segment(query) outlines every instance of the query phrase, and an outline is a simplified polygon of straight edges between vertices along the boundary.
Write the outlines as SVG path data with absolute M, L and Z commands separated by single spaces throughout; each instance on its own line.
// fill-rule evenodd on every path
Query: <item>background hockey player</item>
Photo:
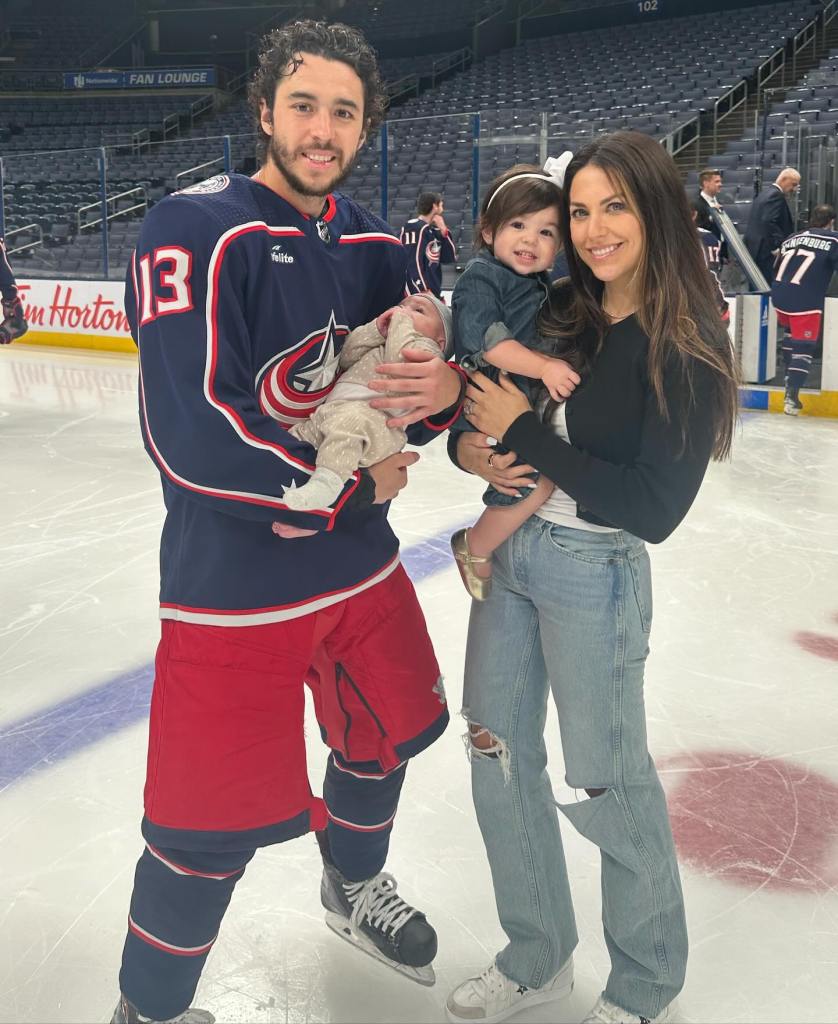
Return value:
M 407 761 L 437 739 L 449 721 L 440 674 L 416 595 L 399 561 L 397 541 L 386 520 L 387 503 L 404 487 L 415 453 L 400 453 L 348 478 L 336 502 L 305 513 L 289 513 L 282 495 L 311 478 L 316 453 L 287 429 L 317 408 L 333 387 L 341 348 L 349 331 L 397 303 L 404 293 L 405 251 L 385 224 L 333 189 L 349 173 L 359 148 L 383 116 L 384 92 L 373 53 L 360 34 L 346 26 L 297 21 L 271 33 L 250 91 L 266 157 L 255 177 L 223 174 L 161 201 L 147 216 L 129 272 L 125 303 L 140 357 L 140 418 L 146 449 L 160 471 L 167 511 L 161 545 L 161 640 L 156 659 L 143 825 L 146 847 L 137 865 L 114 1021 L 211 1022 L 209 1013 L 188 1008 L 235 885 L 257 848 L 316 831 L 324 861 L 321 896 L 330 926 L 352 943 L 417 981 L 431 983 L 437 935 L 421 913 L 401 899 L 392 876 L 382 872 Z M 411 427 L 410 440 L 420 444 L 446 428 L 460 412 L 462 377 L 430 353 L 407 353 L 403 363 L 382 364 L 376 407 L 404 410 L 390 424 Z M 322 801 L 309 788 L 303 727 L 304 679 L 310 684 L 323 737 L 330 748 Z M 279 539 L 270 526 L 274 520 L 318 533 L 303 540 Z
M 803 407 L 799 397 L 800 390 L 805 384 L 822 330 L 824 303 L 833 273 L 838 269 L 838 234 L 835 230 L 835 209 L 829 205 L 820 205 L 813 209 L 808 229 L 792 235 L 782 243 L 775 267 L 772 285 L 772 299 L 780 325 L 788 331 L 781 347 L 787 374 L 783 412 L 796 416 Z
M 14 275 L 8 260 L 4 239 L 0 237 L 0 294 L 2 294 L 2 311 L 3 317 L 0 323 L 0 344 L 7 344 L 25 334 L 28 328 Z
M 406 223 L 400 233 L 400 240 L 407 250 L 408 256 L 406 283 L 407 291 L 411 293 L 430 291 L 439 297 L 442 289 L 442 264 L 452 264 L 456 258 L 456 249 L 453 239 L 444 219 L 444 200 L 439 192 L 422 192 L 417 198 L 417 215 Z
M 720 279 L 723 260 L 722 254 L 725 243 L 714 233 L 700 226 L 701 219 L 699 200 L 692 200 L 691 205 L 694 222 L 697 226 L 697 230 L 703 253 L 707 267 L 714 279 L 718 290 L 720 312 L 724 321 L 729 322 L 730 317 L 729 304 L 725 298 Z

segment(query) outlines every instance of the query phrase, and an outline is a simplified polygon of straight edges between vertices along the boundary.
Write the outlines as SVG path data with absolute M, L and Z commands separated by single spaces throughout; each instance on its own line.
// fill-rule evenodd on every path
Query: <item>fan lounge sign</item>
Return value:
M 64 88 L 76 90 L 141 88 L 145 89 L 186 87 L 190 88 L 215 86 L 216 82 L 215 69 L 210 67 L 202 68 L 156 69 L 117 71 L 68 72 L 64 74 Z

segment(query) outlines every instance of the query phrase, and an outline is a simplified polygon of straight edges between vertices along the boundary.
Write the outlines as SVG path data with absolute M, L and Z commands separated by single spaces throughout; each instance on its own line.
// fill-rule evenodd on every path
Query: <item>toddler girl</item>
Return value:
M 507 372 L 521 389 L 532 395 L 540 381 L 556 402 L 569 398 L 581 378 L 566 361 L 549 356 L 549 347 L 536 333 L 536 318 L 549 289 L 551 271 L 559 251 L 559 209 L 561 180 L 572 154 L 548 161 L 544 170 L 528 165 L 517 165 L 493 180 L 483 200 L 476 235 L 478 253 L 469 263 L 455 286 L 452 299 L 455 346 L 458 361 L 468 370 L 478 370 L 496 377 L 498 371 Z M 487 507 L 474 526 L 454 533 L 451 544 L 465 587 L 475 600 L 485 600 L 491 589 L 491 554 L 544 503 L 554 487 L 549 481 L 540 478 L 523 497 L 508 497 L 490 486 L 483 496 Z M 453 429 L 470 429 L 462 422 Z M 468 417 L 468 402 L 463 413 Z

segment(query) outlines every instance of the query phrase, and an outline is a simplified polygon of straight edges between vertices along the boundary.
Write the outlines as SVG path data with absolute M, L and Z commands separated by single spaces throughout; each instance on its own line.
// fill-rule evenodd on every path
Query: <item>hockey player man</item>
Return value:
M 691 204 L 693 221 L 696 225 L 700 243 L 707 267 L 713 277 L 718 290 L 720 312 L 724 321 L 728 322 L 730 318 L 729 305 L 724 295 L 720 280 L 720 276 L 722 265 L 722 251 L 724 244 L 716 234 L 698 225 L 700 214 L 700 203 L 694 199 Z
M 401 230 L 400 239 L 408 252 L 406 286 L 409 293 L 430 291 L 439 298 L 442 288 L 442 272 L 441 265 L 453 263 L 456 258 L 456 249 L 450 232 L 443 217 L 444 203 L 442 195 L 435 192 L 423 192 L 417 198 L 417 216 L 408 221 Z
M 7 344 L 25 334 L 28 328 L 14 275 L 8 260 L 4 239 L 0 236 L 0 294 L 2 294 L 2 308 L 3 318 L 0 324 L 0 344 Z
M 258 848 L 316 831 L 323 859 L 321 896 L 330 926 L 342 937 L 414 980 L 432 984 L 437 935 L 423 914 L 402 899 L 392 875 L 382 872 L 407 761 L 439 738 L 449 720 L 440 674 L 416 595 L 399 561 L 398 543 L 386 520 L 387 504 L 403 487 L 416 454 L 399 453 L 347 479 L 340 495 L 329 507 L 290 513 L 283 493 L 310 479 L 315 451 L 287 428 L 312 412 L 333 388 L 342 344 L 349 331 L 397 303 L 404 293 L 405 253 L 388 226 L 334 190 L 383 115 L 384 95 L 373 52 L 359 33 L 342 25 L 302 21 L 271 32 L 250 91 L 266 157 L 254 178 L 223 174 L 163 200 L 147 215 L 128 275 L 126 305 L 140 357 L 140 418 L 145 445 L 161 476 L 167 513 L 161 544 L 161 641 L 157 652 L 142 833 L 147 844 L 137 865 L 114 1022 L 161 1021 L 208 1024 L 212 1015 L 188 1007 L 236 883 Z M 376 407 L 402 410 L 390 425 L 411 427 L 410 440 L 420 444 L 444 430 L 460 411 L 462 376 L 443 360 L 421 352 L 399 364 L 382 364 Z M 308 786 L 303 728 L 304 680 L 311 688 L 323 738 L 330 748 L 322 800 Z M 287 524 L 287 535 L 271 532 L 275 519 Z
M 838 269 L 838 234 L 835 230 L 835 209 L 829 205 L 820 205 L 813 209 L 808 229 L 792 235 L 782 243 L 775 266 L 772 288 L 772 299 L 780 325 L 788 332 L 782 347 L 787 376 L 783 411 L 789 415 L 798 415 L 803 406 L 799 397 L 800 389 L 805 385 L 815 350 L 821 334 L 825 299 L 833 273 Z

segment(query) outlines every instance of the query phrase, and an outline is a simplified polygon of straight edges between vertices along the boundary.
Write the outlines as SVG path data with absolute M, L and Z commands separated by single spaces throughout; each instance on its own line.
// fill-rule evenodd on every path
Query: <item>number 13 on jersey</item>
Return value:
M 155 249 L 153 254 L 146 254 L 138 260 L 139 281 L 138 281 L 140 316 L 139 325 L 143 326 L 164 315 L 187 312 L 193 309 L 191 285 L 192 253 L 178 246 L 166 246 Z

